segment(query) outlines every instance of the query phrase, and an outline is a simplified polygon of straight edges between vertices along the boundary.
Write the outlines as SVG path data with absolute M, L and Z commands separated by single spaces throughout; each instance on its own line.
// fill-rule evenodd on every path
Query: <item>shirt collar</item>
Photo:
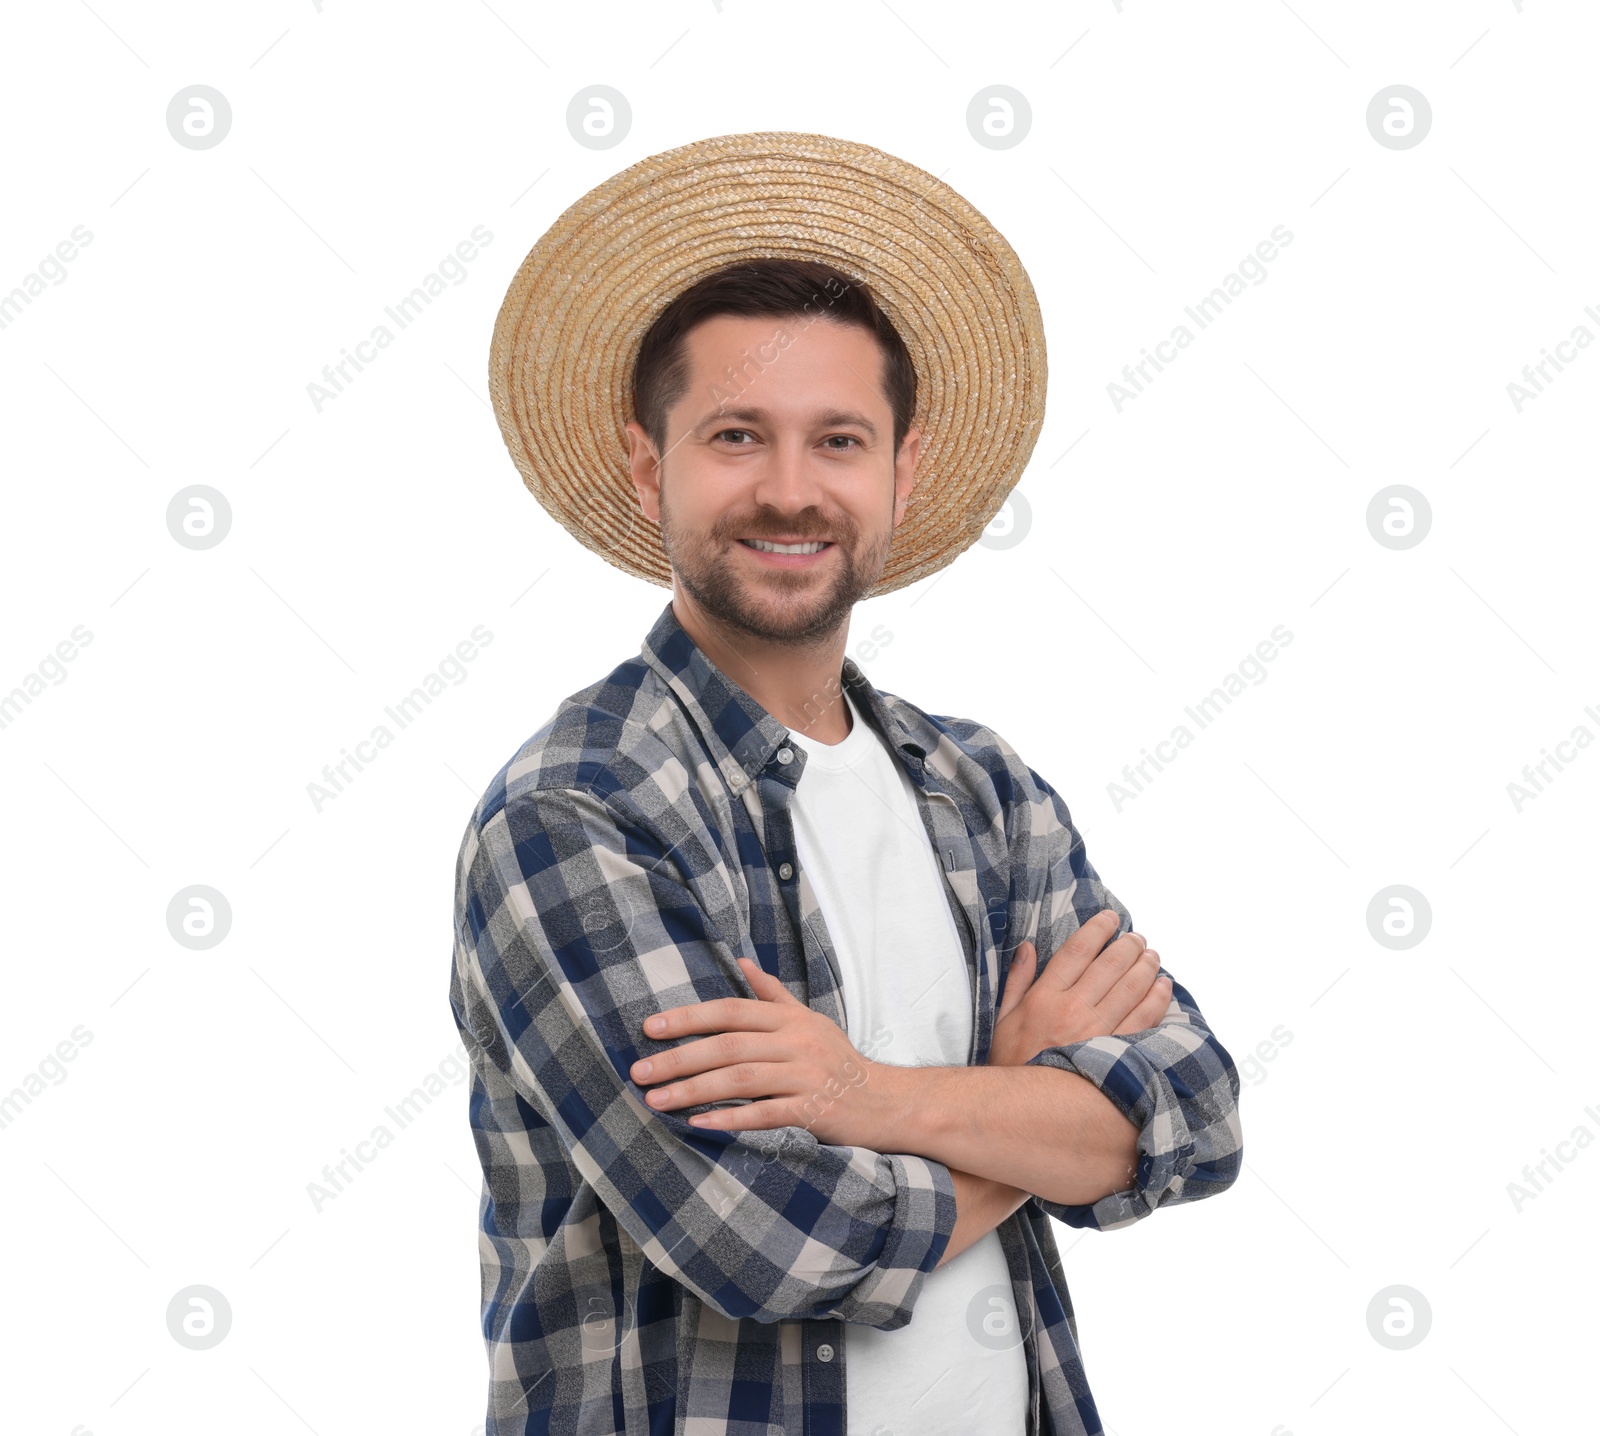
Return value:
M 788 740 L 789 729 L 711 662 L 678 621 L 669 600 L 643 642 L 640 655 L 677 695 L 702 735 L 712 757 L 735 795 L 751 784 Z M 853 660 L 845 658 L 840 675 L 857 707 L 918 776 L 928 753 L 927 734 L 919 734 L 903 723 Z

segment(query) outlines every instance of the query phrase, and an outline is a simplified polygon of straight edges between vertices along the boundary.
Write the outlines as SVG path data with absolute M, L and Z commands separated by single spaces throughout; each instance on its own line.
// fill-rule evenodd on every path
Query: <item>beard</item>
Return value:
M 868 593 L 883 571 L 893 533 L 892 528 L 876 539 L 864 542 L 857 522 L 841 510 L 830 518 L 813 506 L 787 517 L 769 506 L 720 517 L 708 532 L 681 531 L 671 523 L 664 486 L 660 498 L 661 539 L 675 574 L 684 589 L 708 615 L 731 628 L 768 642 L 807 647 L 828 640 L 847 622 L 853 606 Z M 742 538 L 766 538 L 779 535 L 788 540 L 819 540 L 833 543 L 834 574 L 828 579 L 809 571 L 772 570 L 751 583 L 733 571 L 729 551 Z

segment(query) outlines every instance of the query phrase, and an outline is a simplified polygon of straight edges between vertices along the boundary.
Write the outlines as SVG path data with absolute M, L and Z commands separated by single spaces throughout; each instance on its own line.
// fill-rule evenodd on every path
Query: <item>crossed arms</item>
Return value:
M 793 999 L 785 1003 L 753 963 L 750 902 L 710 830 L 646 812 L 630 792 L 581 787 L 526 789 L 486 816 L 464 844 L 458 868 L 455 1010 L 460 1029 L 559 1138 L 571 1165 L 651 1263 L 729 1319 L 839 1319 L 893 1329 L 908 1322 L 925 1273 L 1028 1201 L 1069 1224 L 1108 1229 L 1227 1188 L 1239 1170 L 1238 1073 L 1181 984 L 1149 988 L 1151 957 L 1138 938 L 1101 947 L 1114 926 L 1101 910 L 1127 915 L 1100 883 L 1058 798 L 1034 776 L 1012 840 L 1014 869 L 1036 875 L 1016 926 L 1056 955 L 1023 991 L 1008 979 L 988 1069 L 900 1069 L 865 1062 L 835 1025 Z M 696 1021 L 672 1010 L 731 1001 L 767 1011 L 772 1029 L 716 1027 L 710 1041 L 795 1040 L 794 1058 L 768 1048 L 758 1062 L 784 1070 L 735 1095 L 760 1099 L 716 1110 L 702 1088 L 657 1107 L 646 1098 L 663 1080 L 634 1068 L 702 1045 L 645 1029 L 650 1018 Z M 1127 958 L 1117 982 L 1144 980 L 1153 1005 L 1086 1037 L 1069 1024 L 1105 1003 L 1085 1000 Z M 869 1075 L 810 1120 L 795 1121 L 767 1104 L 809 1100 L 821 1063 L 857 1061 Z M 700 1081 L 744 1080 L 747 1059 L 665 1075 L 669 1091 Z M 1056 941 L 1098 926 L 1101 940 L 1072 947 Z M 1011 970 L 1026 978 L 1026 945 Z
M 690 1125 L 732 1132 L 802 1126 L 832 1145 L 915 1153 L 951 1168 L 958 1216 L 941 1265 L 993 1228 L 1033 1194 L 1061 1204 L 1088 1204 L 1135 1185 L 1138 1129 L 1090 1081 L 1078 1075 L 1023 1065 L 1046 1049 L 1082 1039 L 1152 1029 L 1167 1010 L 1173 984 L 1159 973 L 1159 954 L 1134 931 L 1115 938 L 1120 916 L 1108 907 L 1077 929 L 1040 973 L 1032 943 L 1022 943 L 1006 979 L 987 1067 L 900 1067 L 865 1059 L 833 1021 L 807 1007 L 750 959 L 738 960 L 756 999 L 726 998 L 679 1007 L 644 1020 L 645 1035 L 665 1040 L 712 1033 L 631 1065 L 630 1077 L 650 1089 L 645 1100 L 660 1112 L 741 1098 L 747 1104 L 690 1116 Z

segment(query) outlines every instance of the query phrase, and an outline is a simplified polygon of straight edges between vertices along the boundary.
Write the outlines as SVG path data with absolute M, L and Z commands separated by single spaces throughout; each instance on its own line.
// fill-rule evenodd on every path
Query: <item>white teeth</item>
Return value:
M 818 552 L 828 545 L 819 541 L 794 544 L 779 544 L 761 540 L 746 540 L 751 546 L 761 551 L 783 554 L 810 554 Z

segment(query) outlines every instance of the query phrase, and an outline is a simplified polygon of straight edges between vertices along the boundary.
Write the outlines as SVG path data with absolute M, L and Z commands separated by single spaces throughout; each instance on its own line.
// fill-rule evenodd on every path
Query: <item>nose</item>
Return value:
M 797 434 L 779 436 L 773 440 L 766 462 L 760 466 L 755 478 L 754 501 L 786 514 L 793 514 L 809 508 L 825 507 L 826 496 L 812 463 L 806 437 Z

